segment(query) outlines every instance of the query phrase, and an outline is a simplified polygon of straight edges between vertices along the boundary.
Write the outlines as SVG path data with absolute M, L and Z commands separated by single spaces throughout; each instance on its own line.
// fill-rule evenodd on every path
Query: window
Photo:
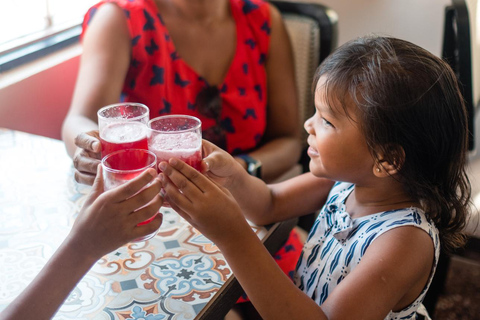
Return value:
M 39 56 L 37 53 L 32 55 L 32 52 L 51 52 L 53 49 L 62 47 L 58 43 L 72 43 L 72 39 L 77 42 L 80 31 L 79 26 L 87 9 L 99 0 L 1 0 L 2 3 L 0 13 L 0 40 L 0 71 L 3 71 L 21 63 Z M 17 63 L 11 64 L 12 61 L 17 61 Z M 30 58 L 25 58 L 31 54 Z

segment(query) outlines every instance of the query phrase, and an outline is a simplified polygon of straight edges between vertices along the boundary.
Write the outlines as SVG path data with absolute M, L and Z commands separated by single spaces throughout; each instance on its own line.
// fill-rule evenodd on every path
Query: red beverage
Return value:
M 115 151 L 130 149 L 143 149 L 148 150 L 147 129 L 145 124 L 138 122 L 121 122 L 107 125 L 100 133 L 100 139 L 102 147 L 102 157 Z
M 127 149 L 112 153 L 103 158 L 102 162 L 104 182 L 104 189 L 109 190 L 120 186 L 128 181 L 133 179 L 149 168 L 156 168 L 156 157 L 153 152 L 143 149 Z M 156 235 L 156 231 L 150 234 L 134 240 L 135 241 L 145 241 Z M 155 215 L 150 218 L 139 223 L 138 226 L 144 225 L 149 223 L 157 216 Z M 139 207 L 135 212 L 141 209 L 143 207 Z
M 202 158 L 201 147 L 201 138 L 195 132 L 182 132 L 184 133 L 172 134 L 158 134 L 150 139 L 149 149 L 156 154 L 158 163 L 168 160 L 173 157 L 178 158 L 199 171 Z

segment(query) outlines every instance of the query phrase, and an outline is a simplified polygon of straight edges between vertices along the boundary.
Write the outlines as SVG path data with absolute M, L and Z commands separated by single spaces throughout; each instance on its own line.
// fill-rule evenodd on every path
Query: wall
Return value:
M 476 23 L 480 18 L 480 6 L 478 6 L 478 0 L 467 0 L 468 8 L 469 9 L 470 27 L 472 43 L 472 62 L 473 72 L 474 94 L 474 102 L 480 101 L 480 23 Z
M 61 140 L 61 126 L 70 104 L 79 64 L 79 56 L 81 49 L 79 45 L 75 45 L 32 63 L 5 72 L 0 74 L 0 127 L 18 130 L 45 136 Z
M 392 36 L 410 41 L 425 48 L 435 54 L 440 56 L 443 33 L 444 13 L 444 8 L 451 3 L 451 0 L 320 0 L 316 2 L 326 5 L 335 11 L 339 17 L 339 45 L 353 38 L 371 33 L 377 33 Z

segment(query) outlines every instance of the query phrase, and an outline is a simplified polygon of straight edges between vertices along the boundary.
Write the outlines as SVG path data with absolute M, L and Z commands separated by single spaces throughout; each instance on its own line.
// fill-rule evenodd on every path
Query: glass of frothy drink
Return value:
M 149 110 L 147 106 L 139 103 L 119 103 L 106 106 L 102 108 L 97 112 L 98 118 L 99 132 L 102 149 L 102 158 L 115 151 L 129 149 L 148 149 L 147 134 L 147 124 L 149 120 Z
M 173 157 L 178 158 L 199 171 L 202 158 L 202 154 L 201 150 L 202 144 L 201 121 L 196 117 L 184 115 L 169 115 L 155 118 L 148 122 L 148 145 L 149 149 L 156 154 L 158 163 L 168 160 Z
M 105 191 L 115 188 L 133 179 L 149 168 L 156 168 L 157 162 L 156 155 L 151 151 L 143 149 L 127 149 L 110 153 L 102 159 L 102 168 L 104 183 L 104 187 Z M 145 241 L 155 236 L 157 232 L 155 232 L 140 238 L 135 239 L 134 242 Z M 155 215 L 148 219 L 138 224 L 138 226 L 150 223 L 155 217 Z

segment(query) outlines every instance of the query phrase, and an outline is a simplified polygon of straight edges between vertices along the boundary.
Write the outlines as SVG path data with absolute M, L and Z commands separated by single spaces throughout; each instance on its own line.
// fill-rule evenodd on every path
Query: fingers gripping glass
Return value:
M 203 138 L 213 143 L 222 149 L 226 149 L 226 133 L 224 129 L 221 124 L 221 119 L 222 101 L 219 89 L 215 86 L 207 86 L 198 93 L 195 104 L 199 113 L 204 116 L 208 118 L 213 119 L 217 122 L 215 125 L 203 131 L 202 134 Z
M 102 159 L 102 164 L 104 183 L 104 190 L 106 191 L 117 187 L 133 179 L 149 168 L 156 168 L 157 158 L 155 154 L 149 150 L 139 149 L 128 149 L 113 152 L 109 154 Z M 145 241 L 153 237 L 157 234 L 157 230 L 155 232 L 133 240 L 133 242 Z M 140 223 L 139 226 L 150 223 L 155 217 L 155 215 L 147 220 Z M 136 211 L 140 209 L 139 207 Z

